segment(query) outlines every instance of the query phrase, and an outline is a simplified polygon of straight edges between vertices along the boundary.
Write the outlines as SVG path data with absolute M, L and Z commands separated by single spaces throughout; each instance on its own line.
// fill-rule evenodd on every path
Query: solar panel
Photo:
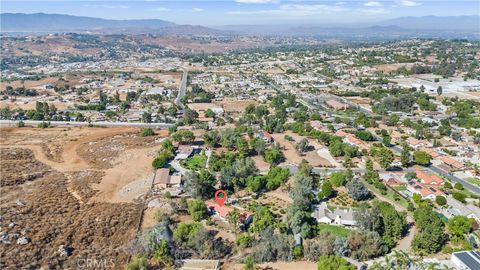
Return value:
M 472 270 L 476 270 L 480 269 L 480 264 L 479 262 L 475 260 L 473 256 L 467 252 L 463 252 L 455 254 L 460 260 L 464 264 L 470 269 Z
M 480 259 L 480 252 L 478 251 L 472 251 L 471 254 L 477 258 L 479 261 Z

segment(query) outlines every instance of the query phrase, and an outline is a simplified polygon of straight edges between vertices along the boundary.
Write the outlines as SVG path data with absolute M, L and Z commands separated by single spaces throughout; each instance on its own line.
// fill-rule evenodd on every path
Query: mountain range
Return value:
M 33 33 L 38 32 L 88 32 L 109 34 L 114 33 L 145 33 L 211 35 L 246 34 L 293 35 L 297 36 L 302 35 L 332 37 L 342 37 L 357 36 L 369 38 L 381 35 L 387 38 L 412 37 L 453 37 L 460 38 L 465 37 L 479 39 L 480 35 L 480 15 L 464 16 L 439 16 L 403 17 L 367 24 L 328 26 L 319 26 L 303 25 L 299 26 L 283 25 L 237 25 L 215 26 L 210 27 L 189 25 L 179 25 L 173 22 L 156 19 L 130 20 L 115 20 L 58 14 L 35 13 L 31 14 L 19 13 L 1 13 L 0 17 L 1 29 L 2 34 L 17 32 Z

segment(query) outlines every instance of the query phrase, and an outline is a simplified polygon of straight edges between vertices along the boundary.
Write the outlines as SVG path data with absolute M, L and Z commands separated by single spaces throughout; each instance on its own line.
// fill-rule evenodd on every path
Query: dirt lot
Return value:
M 1 128 L 0 133 L 0 164 L 1 169 L 0 194 L 1 223 L 0 242 L 0 268 L 5 269 L 62 269 L 66 268 L 78 269 L 86 259 L 94 260 L 115 265 L 114 269 L 121 269 L 128 258 L 128 247 L 136 232 L 140 217 L 142 206 L 136 199 L 148 191 L 151 183 L 151 160 L 159 146 L 160 136 L 142 138 L 136 135 L 138 131 L 134 129 L 118 128 L 53 128 L 47 129 L 25 128 Z
M 316 167 L 330 167 L 331 165 L 329 161 L 321 157 L 314 151 L 309 151 L 301 155 L 296 151 L 295 146 L 297 142 L 301 141 L 304 137 L 300 136 L 289 131 L 290 132 L 276 134 L 272 134 L 276 143 L 280 144 L 284 149 L 285 162 L 291 164 L 297 165 L 301 163 L 303 159 L 307 160 L 311 166 Z M 320 145 L 312 140 L 309 140 L 309 144 L 315 148 Z M 291 136 L 294 141 L 289 141 L 284 138 L 285 134 Z

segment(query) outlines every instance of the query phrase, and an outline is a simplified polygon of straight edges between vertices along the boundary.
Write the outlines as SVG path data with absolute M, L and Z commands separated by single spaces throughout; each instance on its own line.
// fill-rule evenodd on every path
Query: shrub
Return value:
M 151 136 L 155 135 L 154 131 L 150 128 L 143 128 L 142 130 L 141 128 L 140 136 L 143 137 Z
M 238 247 L 245 248 L 250 247 L 252 244 L 253 240 L 248 234 L 244 233 L 245 234 L 241 234 L 237 237 L 236 242 L 235 242 Z
M 462 184 L 458 182 L 456 184 L 455 182 L 454 188 L 458 190 L 463 190 L 464 188 Z
M 453 198 L 463 203 L 466 203 L 466 195 L 462 193 L 458 192 L 454 192 L 452 196 L 453 196 Z
M 445 197 L 443 196 L 437 196 L 435 200 L 438 205 L 443 206 L 447 204 L 447 201 Z
M 125 267 L 126 270 L 143 270 L 147 269 L 148 265 L 148 262 L 146 258 L 142 256 L 138 256 L 138 255 L 134 257 Z
M 36 127 L 40 128 L 45 129 L 43 128 L 48 128 L 50 125 L 51 124 L 46 122 L 42 122 Z

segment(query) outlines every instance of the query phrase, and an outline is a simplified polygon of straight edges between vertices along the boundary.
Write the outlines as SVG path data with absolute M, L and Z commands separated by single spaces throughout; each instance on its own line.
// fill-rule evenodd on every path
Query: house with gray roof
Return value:
M 345 209 L 335 208 L 334 210 L 330 210 L 324 201 L 322 204 L 314 206 L 314 210 L 312 216 L 316 219 L 318 223 L 331 224 L 346 226 L 355 226 L 356 222 L 353 216 L 354 210 L 351 208 Z

